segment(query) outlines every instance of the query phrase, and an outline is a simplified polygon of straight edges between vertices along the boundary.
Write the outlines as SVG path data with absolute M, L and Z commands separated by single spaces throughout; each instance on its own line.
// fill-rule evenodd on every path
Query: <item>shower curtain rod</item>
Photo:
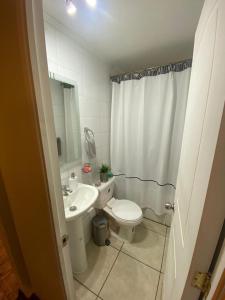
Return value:
M 187 68 L 187 67 L 191 67 L 192 63 L 192 57 L 188 59 L 183 60 L 176 62 L 170 63 L 165 65 L 161 65 L 148 67 L 143 68 L 139 70 L 121 73 L 119 74 L 110 76 L 110 79 L 114 82 L 120 83 L 120 81 L 123 81 L 133 79 L 140 79 L 145 76 L 153 76 L 167 73 L 171 70 L 169 69 L 174 69 L 174 71 L 181 71 Z
M 74 86 L 70 84 L 63 82 L 61 82 L 61 85 L 65 88 L 74 88 Z
M 127 72 L 125 72 L 117 74 L 110 76 L 110 78 L 117 76 L 119 76 L 130 75 L 130 74 L 143 72 L 143 71 L 152 69 L 161 67 L 164 65 L 155 65 L 157 66 L 145 67 L 144 67 L 140 69 Z

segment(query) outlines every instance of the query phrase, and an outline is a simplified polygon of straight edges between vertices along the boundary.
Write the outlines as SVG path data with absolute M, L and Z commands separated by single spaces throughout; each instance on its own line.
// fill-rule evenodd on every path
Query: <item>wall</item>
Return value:
M 83 145 L 83 128 L 86 126 L 92 129 L 95 134 L 97 157 L 98 164 L 105 163 L 109 164 L 110 160 L 109 156 L 110 134 L 110 120 L 111 98 L 111 84 L 109 76 L 110 67 L 76 42 L 71 36 L 71 32 L 60 24 L 54 19 L 49 16 L 45 15 L 45 33 L 47 53 L 48 65 L 49 71 L 74 81 L 78 84 L 78 90 L 81 128 L 82 144 Z M 91 220 L 95 212 L 92 208 L 84 218 L 84 226 L 86 243 L 90 238 L 90 232 Z M 60 174 L 64 185 L 71 171 Z M 74 169 L 81 182 L 80 166 Z M 83 163 L 86 161 L 85 151 L 83 146 L 82 152 Z
M 85 49 L 77 44 L 76 41 L 71 38 L 70 31 L 66 32 L 65 28 L 58 24 L 55 20 L 48 16 L 45 16 L 45 27 L 47 54 L 49 70 L 62 76 L 74 81 L 78 84 L 78 89 L 80 111 L 81 133 L 83 138 L 83 129 L 85 126 L 89 127 L 94 131 L 96 140 L 97 156 L 98 163 L 109 163 L 109 144 L 110 122 L 111 85 L 109 74 L 109 66 Z M 83 155 L 83 160 L 86 160 L 85 155 Z M 81 152 L 85 154 L 85 150 Z
M 82 136 L 84 126 L 90 127 L 95 133 L 97 152 L 97 159 L 99 164 L 104 163 L 110 163 L 109 151 L 110 139 L 110 120 L 111 98 L 111 83 L 109 79 L 110 67 L 107 65 L 94 55 L 78 44 L 71 36 L 71 32 L 60 24 L 58 24 L 56 20 L 45 14 L 45 29 L 48 64 L 48 66 L 50 71 L 70 79 L 76 81 L 78 85 L 79 102 L 80 110 L 81 132 Z M 166 215 L 158 217 L 150 210 L 146 210 L 144 213 L 146 217 L 156 221 L 157 222 L 170 226 L 171 220 L 171 216 Z M 63 184 L 66 181 L 71 171 L 62 174 Z M 76 173 L 81 181 L 80 168 L 76 168 Z M 89 223 L 85 222 L 86 233 L 89 237 L 88 231 Z M 86 160 L 84 147 L 83 149 L 83 161 Z

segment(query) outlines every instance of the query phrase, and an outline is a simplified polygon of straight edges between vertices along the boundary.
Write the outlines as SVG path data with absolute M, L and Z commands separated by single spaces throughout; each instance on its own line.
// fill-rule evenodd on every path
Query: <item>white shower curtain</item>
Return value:
M 187 99 L 191 68 L 189 67 L 181 71 L 171 72 L 152 76 L 148 76 L 138 79 L 125 80 L 118 83 L 113 81 L 111 124 L 111 163 L 113 175 L 116 175 L 116 196 L 120 199 L 128 199 L 133 201 L 140 205 L 140 207 L 152 209 L 157 215 L 161 215 L 165 213 L 164 202 L 173 202 L 175 188 L 180 154 Z

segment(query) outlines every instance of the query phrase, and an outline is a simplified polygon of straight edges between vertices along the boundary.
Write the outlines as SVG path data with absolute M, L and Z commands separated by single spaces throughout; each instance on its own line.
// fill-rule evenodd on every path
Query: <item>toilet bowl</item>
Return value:
M 119 200 L 114 198 L 112 198 L 103 209 L 106 212 L 120 225 L 119 233 L 119 237 L 130 242 L 132 242 L 133 239 L 135 234 L 135 227 L 141 223 L 143 218 L 143 216 L 141 208 L 135 203 L 129 200 L 123 199 Z
M 100 187 L 98 187 L 99 192 L 99 196 L 95 204 L 95 208 L 102 209 L 114 219 L 119 226 L 119 230 L 118 234 L 120 238 L 127 241 L 132 242 L 135 234 L 135 227 L 142 222 L 143 216 L 141 208 L 137 204 L 132 201 L 125 199 L 116 199 L 112 197 L 114 188 L 114 184 L 115 178 L 113 177 L 107 183 L 102 183 Z

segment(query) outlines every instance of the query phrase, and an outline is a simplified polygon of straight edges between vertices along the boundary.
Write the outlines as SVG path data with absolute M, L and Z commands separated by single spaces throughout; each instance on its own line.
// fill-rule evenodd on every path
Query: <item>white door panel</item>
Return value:
M 204 9 L 202 10 L 201 17 L 199 21 L 198 27 L 195 34 L 195 48 L 198 49 L 199 47 L 199 43 L 202 37 L 202 32 L 204 32 L 206 23 L 207 23 L 209 17 L 214 8 L 215 5 L 217 5 L 218 0 L 205 0 L 204 5 Z
M 218 137 L 223 110 L 225 96 L 225 36 L 224 32 L 225 24 L 225 1 L 207 0 L 205 5 L 197 31 L 192 70 L 189 93 L 182 145 L 175 198 L 175 211 L 173 219 L 168 251 L 168 258 L 164 280 L 163 296 L 163 300 L 181 300 L 191 264 L 203 211 Z M 193 294 L 197 295 L 198 291 Z
M 180 192 L 182 201 L 180 201 L 180 209 L 183 232 L 186 225 L 188 214 L 192 189 L 194 180 L 196 166 L 198 158 L 204 119 L 207 105 L 208 93 L 208 88 L 210 81 L 212 66 L 216 26 L 216 14 L 213 14 L 208 21 L 204 34 L 201 41 L 199 51 L 195 57 L 191 77 L 185 125 L 181 156 L 181 162 L 178 174 L 178 182 L 181 181 L 179 186 L 182 190 Z

